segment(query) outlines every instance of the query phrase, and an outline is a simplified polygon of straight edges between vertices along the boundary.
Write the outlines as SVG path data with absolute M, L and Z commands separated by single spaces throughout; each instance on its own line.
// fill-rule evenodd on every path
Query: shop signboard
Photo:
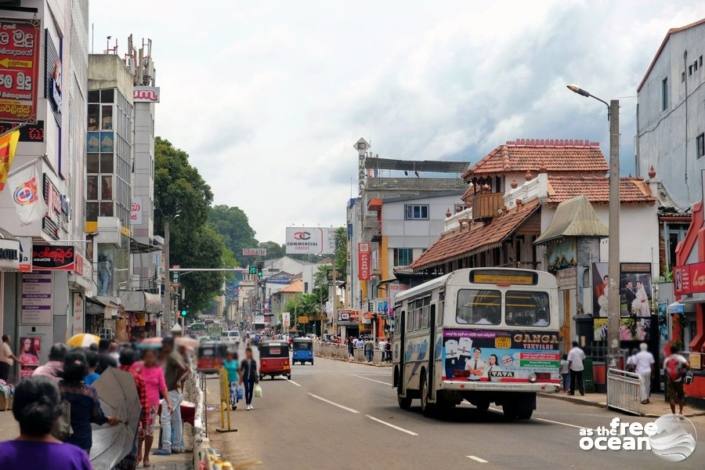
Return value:
M 37 113 L 37 95 L 39 64 L 39 53 L 41 36 L 39 21 L 2 18 L 0 24 L 0 64 L 1 68 L 0 79 L 4 85 L 0 89 L 0 121 L 7 122 L 35 122 Z
M 15 270 L 19 268 L 20 246 L 19 241 L 11 239 L 0 239 L 0 268 L 10 269 Z
M 34 245 L 33 250 L 32 263 L 35 269 L 51 271 L 76 271 L 76 261 L 75 250 L 73 246 L 62 246 Z
M 286 254 L 322 255 L 335 253 L 335 243 L 336 229 L 323 227 L 286 227 Z
M 679 266 L 674 267 L 674 288 L 677 295 L 700 293 L 705 293 L 705 262 L 702 262 Z
M 243 248 L 242 251 L 242 256 L 262 257 L 266 257 L 267 255 L 267 249 L 265 248 Z
M 21 304 L 21 321 L 23 325 L 52 325 L 52 290 L 53 288 L 51 272 L 34 272 L 22 274 L 22 285 L 21 289 L 22 293 Z
M 370 280 L 370 265 L 371 261 L 370 244 L 363 242 L 358 244 L 358 280 Z
M 547 381 L 557 383 L 560 377 L 559 373 L 560 357 L 558 332 L 472 330 L 466 329 L 445 329 L 443 335 L 444 347 L 442 351 L 444 366 L 443 379 L 466 381 L 515 382 L 529 382 L 531 373 L 545 373 Z M 412 360 L 413 350 L 408 350 L 406 360 Z

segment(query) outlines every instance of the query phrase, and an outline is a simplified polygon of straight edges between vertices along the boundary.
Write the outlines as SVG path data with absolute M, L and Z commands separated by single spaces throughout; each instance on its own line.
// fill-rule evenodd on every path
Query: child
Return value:
M 560 367 L 559 371 L 562 378 L 562 382 L 563 390 L 567 393 L 570 388 L 570 378 L 569 363 L 567 359 L 567 354 L 563 354 L 560 363 Z
M 239 365 L 238 357 L 237 353 L 230 351 L 226 352 L 226 358 L 222 366 L 227 370 L 230 394 L 230 402 L 232 410 L 236 410 L 237 406 L 238 371 Z

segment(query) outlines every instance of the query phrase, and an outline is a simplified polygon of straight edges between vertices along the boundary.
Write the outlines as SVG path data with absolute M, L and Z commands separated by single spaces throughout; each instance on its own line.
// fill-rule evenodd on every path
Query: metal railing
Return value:
M 641 383 L 641 379 L 639 375 L 635 373 L 617 369 L 609 368 L 607 374 L 607 407 L 638 415 L 643 415 L 640 393 Z
M 368 362 L 363 348 L 354 348 L 352 359 L 350 356 L 348 346 L 344 344 L 326 343 L 314 343 L 314 354 L 319 357 L 332 358 L 342 360 L 351 360 L 357 362 Z M 373 350 L 372 360 L 371 363 L 378 365 L 387 364 L 391 364 L 390 360 L 385 361 L 383 353 L 378 347 Z

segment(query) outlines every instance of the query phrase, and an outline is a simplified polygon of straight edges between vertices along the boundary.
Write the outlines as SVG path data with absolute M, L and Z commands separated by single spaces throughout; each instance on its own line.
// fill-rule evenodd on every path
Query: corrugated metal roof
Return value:
M 535 242 L 537 244 L 542 244 L 555 239 L 563 237 L 604 237 L 608 236 L 608 227 L 600 221 L 587 197 L 581 195 L 565 201 L 559 204 L 549 226 L 539 237 Z

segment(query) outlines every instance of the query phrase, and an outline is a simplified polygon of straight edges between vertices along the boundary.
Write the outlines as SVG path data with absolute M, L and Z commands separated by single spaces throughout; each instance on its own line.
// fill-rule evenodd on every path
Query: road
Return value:
M 551 468 L 660 469 L 672 465 L 649 452 L 582 451 L 578 447 L 579 427 L 608 426 L 612 417 L 619 416 L 625 421 L 646 423 L 651 420 L 619 415 L 604 409 L 540 397 L 533 418 L 525 422 L 507 422 L 498 408 L 482 414 L 467 403 L 444 418 L 425 418 L 416 407 L 409 411 L 399 410 L 391 384 L 390 369 L 316 358 L 316 365 L 294 366 L 291 382 L 284 379 L 262 381 L 263 397 L 254 401 L 254 411 L 237 410 L 233 415 L 237 433 L 221 434 L 212 431 L 219 418 L 216 410 L 209 413 L 210 439 L 237 468 L 296 469 L 451 469 L 470 468 L 497 469 L 503 468 L 542 469 Z M 677 465 L 679 469 L 701 469 L 705 456 L 705 422 L 697 421 L 699 446 L 689 459 Z M 209 403 L 217 404 L 217 381 L 209 380 Z

